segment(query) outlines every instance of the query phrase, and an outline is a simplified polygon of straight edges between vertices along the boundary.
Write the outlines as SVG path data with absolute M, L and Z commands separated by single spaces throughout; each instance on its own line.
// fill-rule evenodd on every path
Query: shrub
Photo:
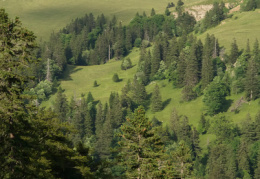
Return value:
M 142 42 L 142 39 L 140 38 L 136 38 L 134 44 L 135 47 L 140 47 Z
M 95 80 L 93 85 L 94 87 L 98 87 L 97 81 Z
M 114 82 L 119 82 L 120 81 L 119 77 L 117 73 L 116 72 L 113 76 L 113 78 L 112 78 Z
M 132 63 L 130 58 L 127 58 L 122 60 L 121 68 L 122 70 L 126 70 L 132 67 Z

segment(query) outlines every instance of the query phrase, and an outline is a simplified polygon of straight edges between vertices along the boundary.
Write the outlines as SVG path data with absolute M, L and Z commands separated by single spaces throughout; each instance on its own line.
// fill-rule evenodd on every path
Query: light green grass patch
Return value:
M 127 70 L 121 70 L 121 60 L 119 61 L 112 60 L 104 65 L 86 66 L 76 66 L 78 67 L 69 66 L 61 83 L 61 87 L 65 90 L 64 94 L 70 99 L 71 96 L 78 98 L 83 94 L 88 94 L 86 93 L 91 92 L 95 100 L 99 100 L 103 103 L 108 102 L 109 97 L 111 92 L 119 92 L 121 95 L 121 90 L 128 80 L 132 80 L 134 75 L 136 72 L 139 59 L 139 55 L 140 51 L 135 47 L 130 54 L 126 58 L 130 58 L 132 62 L 133 67 Z M 54 94 L 50 99 L 42 104 L 42 106 L 50 107 L 53 105 L 55 98 Z M 118 75 L 121 80 L 120 82 L 113 82 L 112 78 L 114 73 L 118 73 Z M 99 86 L 95 87 L 93 86 L 95 79 Z
M 163 0 L 158 1 L 156 0 L 100 0 L 4 0 L 6 1 L 0 0 L 0 7 L 5 8 L 12 18 L 18 16 L 26 27 L 35 32 L 36 36 L 44 40 L 48 40 L 49 37 L 52 32 L 57 32 L 64 27 L 74 19 L 78 17 L 83 17 L 87 13 L 93 13 L 96 17 L 102 13 L 110 18 L 114 15 L 116 15 L 118 19 L 118 23 L 120 21 L 127 25 L 138 11 L 141 15 L 145 11 L 147 15 L 150 15 L 151 9 L 154 8 L 157 13 L 163 13 L 168 3 L 173 1 Z M 174 1 L 175 4 L 178 1 Z
M 260 11 L 258 8 L 257 10 L 248 12 L 238 12 L 234 13 L 233 17 L 225 20 L 221 24 L 214 28 L 208 30 L 204 33 L 200 35 L 198 35 L 198 38 L 201 38 L 204 43 L 205 38 L 207 34 L 213 34 L 218 38 L 220 45 L 225 47 L 226 49 L 226 53 L 230 54 L 231 44 L 235 38 L 236 39 L 239 49 L 246 48 L 248 38 L 250 40 L 251 50 L 253 47 L 253 42 L 254 44 L 256 37 L 259 41 L 260 39 Z

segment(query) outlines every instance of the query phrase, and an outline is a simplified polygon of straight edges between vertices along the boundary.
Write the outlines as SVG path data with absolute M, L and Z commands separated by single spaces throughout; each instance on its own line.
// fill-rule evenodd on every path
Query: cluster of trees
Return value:
M 256 100 L 259 96 L 259 45 L 257 39 L 255 42 L 253 51 L 250 51 L 249 41 L 246 51 L 245 49 L 239 50 L 235 39 L 231 46 L 231 50 L 229 54 L 224 54 L 224 48 L 219 46 L 218 41 L 213 35 L 207 35 L 204 44 L 191 34 L 192 35 L 183 35 L 179 38 L 174 37 L 170 40 L 165 34 L 160 34 L 154 43 L 154 46 L 152 52 L 142 47 L 136 75 L 139 81 L 146 85 L 155 80 L 160 80 L 167 79 L 172 82 L 174 87 L 182 88 L 183 95 L 182 99 L 185 101 L 190 101 L 204 94 L 204 101 L 208 109 L 208 114 L 213 115 L 224 110 L 226 101 L 225 97 L 231 94 L 236 94 L 245 91 L 247 100 Z
M 241 10 L 246 11 L 250 11 L 255 10 L 255 9 L 260 7 L 260 1 L 258 0 L 246 0 L 248 1 L 243 1 L 243 3 L 241 5 Z
M 0 82 L 0 118 L 0 139 L 3 143 L 0 153 L 0 178 L 185 178 L 189 177 L 202 178 L 260 178 L 260 111 L 256 116 L 254 122 L 248 114 L 245 119 L 242 127 L 235 125 L 227 118 L 221 114 L 215 115 L 223 111 L 226 104 L 226 96 L 232 93 L 238 93 L 245 92 L 246 100 L 254 100 L 260 97 L 259 75 L 260 71 L 260 58 L 258 41 L 256 39 L 252 52 L 248 43 L 246 50 L 239 50 L 235 40 L 231 45 L 231 54 L 224 54 L 223 48 L 219 47 L 218 40 L 212 35 L 207 35 L 204 44 L 193 36 L 187 34 L 193 31 L 195 24 L 195 18 L 183 11 L 183 2 L 179 0 L 176 7 L 178 18 L 158 14 L 152 9 L 150 17 L 137 14 L 128 26 L 117 25 L 116 18 L 108 21 L 103 14 L 95 19 L 92 14 L 77 19 L 57 34 L 52 34 L 49 42 L 44 44 L 37 51 L 33 33 L 22 27 L 19 19 L 10 20 L 4 10 L 0 9 L 0 22 L 1 26 L 0 37 Z M 67 64 L 88 65 L 105 63 L 112 58 L 121 59 L 134 47 L 141 47 L 141 52 L 137 72 L 132 81 L 128 81 L 122 90 L 121 96 L 117 93 L 111 93 L 108 103 L 103 104 L 95 100 L 90 91 L 86 98 L 83 93 L 79 99 L 72 97 L 70 102 L 59 87 L 53 109 L 41 109 L 37 107 L 38 102 L 45 99 L 51 94 L 56 85 L 55 78 L 62 74 Z M 151 121 L 146 117 L 145 110 L 150 107 L 152 112 L 158 112 L 164 108 L 159 87 L 156 83 L 152 95 L 147 94 L 145 86 L 154 80 L 167 79 L 177 88 L 182 88 L 183 100 L 190 101 L 204 94 L 203 100 L 207 108 L 207 114 L 215 117 L 209 119 L 207 116 L 202 115 L 197 129 L 189 123 L 188 117 L 179 115 L 175 108 L 172 112 L 167 126 L 154 117 Z M 215 20 L 206 25 L 207 28 L 214 26 L 224 18 L 223 4 L 215 3 L 212 11 L 208 13 L 205 23 L 214 16 Z M 200 135 L 211 134 L 216 135 L 216 140 L 207 144 L 207 150 L 203 154 L 199 145 Z M 122 59 L 122 70 L 132 68 L 131 59 Z M 152 40 L 154 44 L 153 51 L 146 50 Z M 43 60 L 37 63 L 33 55 L 37 58 L 42 57 Z M 42 82 L 37 84 L 30 76 Z M 115 74 L 114 81 L 118 81 L 119 77 Z M 94 86 L 99 86 L 95 80 Z
M 0 22 L 1 26 L 0 39 L 1 43 L 0 52 L 0 60 L 1 64 L 0 71 L 0 79 L 1 83 L 0 88 L 0 132 L 0 139 L 1 143 L 0 156 L 0 178 L 86 178 L 92 175 L 89 168 L 88 157 L 88 150 L 82 146 L 76 146 L 74 151 L 71 141 L 63 134 L 70 131 L 68 127 L 60 123 L 52 111 L 37 108 L 33 102 L 33 97 L 24 94 L 26 87 L 26 83 L 30 80 L 30 76 L 27 76 L 25 72 L 29 69 L 29 65 L 36 62 L 32 56 L 32 51 L 36 46 L 35 37 L 32 32 L 22 27 L 20 19 L 10 20 L 4 9 L 0 9 Z
M 32 73 L 40 81 L 44 79 L 48 73 L 49 79 L 54 80 L 55 78 L 59 78 L 65 69 L 67 64 L 78 65 L 92 65 L 103 64 L 113 58 L 118 60 L 121 59 L 131 51 L 132 47 L 149 46 L 151 41 L 152 43 L 159 32 L 165 33 L 170 38 L 174 36 L 180 36 L 185 32 L 186 34 L 192 31 L 196 22 L 194 17 L 182 11 L 183 2 L 180 0 L 176 8 L 179 9 L 179 17 L 175 19 L 174 16 L 170 16 L 170 11 L 168 10 L 165 15 L 157 14 L 153 8 L 149 17 L 145 12 L 141 15 L 137 13 L 128 26 L 123 26 L 120 21 L 118 23 L 115 16 L 110 20 L 102 14 L 96 18 L 92 13 L 88 14 L 81 18 L 77 18 L 57 33 L 52 33 L 48 42 L 42 42 L 39 49 L 35 51 L 35 56 L 42 59 L 40 63 L 36 64 L 33 64 Z
M 224 2 L 218 3 L 219 2 L 214 2 L 213 4 L 213 8 L 205 13 L 205 18 L 198 23 L 195 28 L 195 32 L 198 33 L 198 32 L 202 33 L 206 31 L 208 29 L 216 26 L 220 24 L 221 22 L 222 21 L 227 18 L 227 14 L 228 10 L 225 6 L 225 4 Z

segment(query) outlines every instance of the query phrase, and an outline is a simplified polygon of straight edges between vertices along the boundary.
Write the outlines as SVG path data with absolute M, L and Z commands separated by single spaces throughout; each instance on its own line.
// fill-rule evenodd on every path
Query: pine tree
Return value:
M 181 141 L 179 144 L 178 148 L 172 153 L 174 161 L 173 166 L 174 164 L 174 168 L 177 172 L 177 178 L 181 178 L 182 179 L 187 178 L 190 174 L 190 169 L 192 166 L 191 150 L 190 150 L 189 146 L 186 145 L 184 141 Z
M 162 101 L 159 87 L 156 83 L 154 90 L 152 94 L 151 105 L 151 109 L 153 112 L 157 112 L 161 110 L 162 110 Z
M 147 84 L 148 84 L 150 78 L 151 72 L 151 57 L 152 59 L 151 54 L 149 50 L 145 57 L 144 66 L 143 73 L 144 71 L 145 77 L 144 83 Z
M 234 41 L 231 45 L 231 53 L 229 57 L 230 59 L 231 64 L 234 64 L 239 56 L 239 52 L 237 44 L 235 38 Z
M 209 178 L 214 179 L 224 178 L 228 178 L 230 179 L 235 178 L 235 168 L 234 155 L 232 149 L 228 146 L 224 144 L 217 144 L 219 145 L 215 145 L 210 148 L 209 155 L 208 163 L 207 164 L 209 169 L 208 171 L 209 173 L 208 174 Z
M 81 168 L 81 161 L 77 159 L 77 154 L 70 146 L 70 141 L 63 134 L 68 129 L 67 126 L 61 126 L 59 121 L 51 110 L 47 111 L 43 109 L 37 109 L 33 103 L 33 99 L 23 93 L 26 89 L 27 82 L 31 79 L 27 76 L 20 73 L 29 69 L 29 67 L 34 61 L 31 55 L 32 51 L 36 47 L 35 42 L 35 37 L 32 32 L 22 27 L 18 17 L 13 21 L 8 18 L 8 14 L 2 9 L 0 9 L 0 24 L 1 28 L 0 37 L 1 44 L 0 49 L 0 79 L 1 83 L 0 88 L 1 93 L 0 98 L 1 101 L 0 106 L 0 139 L 1 143 L 0 154 L 0 178 L 53 178 L 76 177 L 81 178 L 82 174 L 77 167 Z
M 160 66 L 161 57 L 160 46 L 157 44 L 155 44 L 153 50 L 153 55 L 151 61 L 151 77 L 153 77 L 157 72 Z
M 248 147 L 248 141 L 247 143 L 246 138 L 242 138 L 237 152 L 238 168 L 239 170 L 244 171 L 250 172 L 249 163 L 249 159 L 248 152 L 249 154 Z
M 104 114 L 103 110 L 101 101 L 100 103 L 99 101 L 97 109 L 97 113 L 95 123 L 95 132 L 96 136 L 101 133 L 103 127 L 104 119 L 103 112 Z
M 135 76 L 132 83 L 131 93 L 132 93 L 131 97 L 133 101 L 134 102 L 138 105 L 144 105 L 146 103 L 147 95 L 145 87 L 142 83 L 138 82 L 137 77 Z
M 162 154 L 163 144 L 158 136 L 154 132 L 151 126 L 152 126 L 148 119 L 145 115 L 145 111 L 143 107 L 138 107 L 135 111 L 133 119 L 127 119 L 127 122 L 122 125 L 121 129 L 122 133 L 121 135 L 122 139 L 119 143 L 120 145 L 120 151 L 122 158 L 122 165 L 126 167 L 126 176 L 130 178 L 134 177 L 135 178 L 156 178 L 161 177 L 161 170 L 159 164 L 160 160 Z
M 254 171 L 254 179 L 256 179 L 260 178 L 260 150 L 258 151 L 257 162 L 257 167 Z
M 250 100 L 255 100 L 259 95 L 259 85 L 258 70 L 258 66 L 255 57 L 252 57 L 249 61 L 247 70 L 246 74 L 245 87 L 246 98 Z
M 186 65 L 185 76 L 184 83 L 185 81 L 185 86 L 182 92 L 183 94 L 183 98 L 185 101 L 189 101 L 195 98 L 196 98 L 196 93 L 192 90 L 199 81 L 199 70 L 198 61 L 196 57 L 196 42 L 194 42 L 191 48 L 191 50 L 189 54 L 188 59 L 186 59 Z
M 180 123 L 179 125 L 180 118 L 179 118 L 177 110 L 174 108 L 172 111 L 170 118 L 170 123 L 169 127 L 174 133 L 175 139 L 177 139 L 177 135 L 179 127 Z
M 151 15 L 149 16 L 153 16 L 157 14 L 156 13 L 153 7 L 151 10 Z
M 212 56 L 212 51 L 210 47 L 210 39 L 209 35 L 207 35 L 204 46 L 203 53 L 202 65 L 201 76 L 202 89 L 205 89 L 210 82 L 212 81 L 214 76 Z
M 256 113 L 255 122 L 255 131 L 256 139 L 254 140 L 259 141 L 260 139 L 260 111 L 258 111 L 257 115 Z
M 98 141 L 97 139 L 96 145 L 95 147 L 96 151 L 101 159 L 104 159 L 109 157 L 111 153 L 110 149 L 112 145 L 113 133 L 113 129 L 111 120 L 108 112 L 106 119 L 106 120 L 103 125 L 103 127 L 101 131 L 97 136 Z
M 56 98 L 54 106 L 54 110 L 58 116 L 61 122 L 65 122 L 67 119 L 68 104 L 67 99 L 65 94 L 63 94 L 63 91 L 61 87 L 59 87 Z

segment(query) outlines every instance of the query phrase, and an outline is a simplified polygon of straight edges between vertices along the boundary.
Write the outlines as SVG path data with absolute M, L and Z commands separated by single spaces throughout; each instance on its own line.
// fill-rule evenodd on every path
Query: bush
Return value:
M 132 67 L 132 63 L 130 58 L 127 58 L 122 60 L 121 68 L 122 70 L 126 70 Z
M 95 80 L 93 85 L 94 87 L 98 87 L 97 81 Z
M 119 77 L 117 73 L 116 72 L 113 76 L 113 78 L 112 78 L 114 82 L 119 82 L 120 81 Z
M 142 39 L 140 38 L 136 38 L 134 44 L 135 47 L 140 47 L 142 42 Z

